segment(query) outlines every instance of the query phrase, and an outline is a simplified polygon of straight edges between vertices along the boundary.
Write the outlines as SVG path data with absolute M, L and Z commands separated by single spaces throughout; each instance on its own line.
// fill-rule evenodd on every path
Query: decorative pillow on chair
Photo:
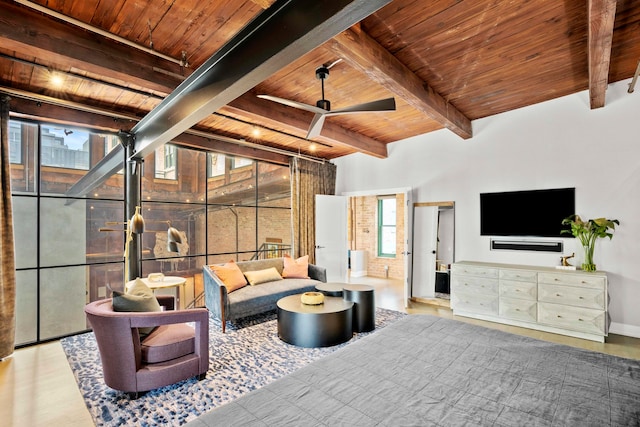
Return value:
M 127 293 L 113 291 L 113 297 L 112 302 L 113 310 L 117 312 L 160 312 L 162 309 L 152 290 L 141 280 L 137 278 L 134 285 L 130 287 Z M 139 333 L 143 336 L 147 335 L 155 329 L 153 326 L 148 328 L 139 328 Z
M 209 266 L 223 283 L 227 289 L 228 294 L 247 285 L 247 281 L 244 275 L 236 263 L 232 260 L 231 260 L 223 266 L 211 265 Z
M 284 255 L 284 267 L 282 277 L 287 278 L 301 278 L 308 279 L 308 260 L 310 256 L 306 255 L 295 260 L 288 255 Z
M 279 273 L 275 267 L 272 267 L 267 269 L 254 271 L 248 271 L 244 273 L 247 279 L 252 286 L 272 281 L 281 280 L 282 278 Z

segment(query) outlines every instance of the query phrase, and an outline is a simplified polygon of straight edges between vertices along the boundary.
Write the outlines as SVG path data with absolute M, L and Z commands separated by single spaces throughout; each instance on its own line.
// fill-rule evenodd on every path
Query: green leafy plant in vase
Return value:
M 620 224 L 619 220 L 613 219 L 614 220 L 603 218 L 590 219 L 584 222 L 579 215 L 571 215 L 562 221 L 562 225 L 570 225 L 571 230 L 562 230 L 561 233 L 570 233 L 575 237 L 579 239 L 583 247 L 585 255 L 582 267 L 583 271 L 596 271 L 596 266 L 593 260 L 594 249 L 597 239 L 607 237 L 612 240 L 613 234 L 608 230 L 614 230 L 616 225 Z

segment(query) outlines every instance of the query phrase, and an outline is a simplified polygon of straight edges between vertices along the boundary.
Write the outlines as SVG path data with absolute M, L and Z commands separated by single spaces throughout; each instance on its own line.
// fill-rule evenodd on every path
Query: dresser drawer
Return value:
M 478 266 L 462 265 L 453 263 L 452 268 L 452 273 L 456 274 L 472 276 L 480 277 L 493 278 L 497 279 L 499 276 L 498 274 L 499 270 L 495 268 L 490 268 Z
M 538 273 L 538 283 L 559 284 L 591 288 L 600 289 L 605 289 L 606 277 L 598 275 L 582 274 L 578 275 L 570 274 L 548 273 Z
M 451 292 L 454 293 L 462 292 L 471 294 L 472 293 L 498 295 L 498 278 L 487 278 L 464 276 L 453 274 L 451 280 Z
M 538 289 L 538 299 L 542 302 L 549 302 L 558 304 L 562 304 L 579 307 L 583 307 L 603 310 L 606 308 L 604 291 L 601 289 L 582 287 L 555 285 L 541 283 Z
M 463 311 L 473 313 L 492 315 L 498 315 L 499 299 L 497 295 L 492 295 L 470 294 L 459 292 L 460 293 L 451 294 L 451 305 L 455 313 L 457 311 Z
M 606 335 L 605 321 L 606 315 L 605 311 L 585 308 L 565 306 L 554 304 L 540 302 L 538 305 L 538 322 L 547 325 L 566 329 L 602 335 Z
M 499 301 L 499 315 L 502 317 L 522 321 L 535 323 L 537 320 L 537 302 L 534 300 L 529 300 L 506 298 L 501 297 Z
M 500 279 L 531 282 L 537 282 L 537 272 L 528 270 L 512 270 L 506 269 L 508 270 L 500 270 L 499 275 Z
M 508 280 L 503 280 L 501 279 L 499 283 L 499 291 L 500 297 L 505 297 L 532 300 L 537 300 L 537 283 L 533 282 L 524 282 Z

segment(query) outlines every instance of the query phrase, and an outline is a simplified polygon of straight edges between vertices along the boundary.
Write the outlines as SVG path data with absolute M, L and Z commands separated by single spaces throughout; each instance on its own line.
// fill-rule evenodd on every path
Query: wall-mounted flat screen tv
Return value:
M 496 236 L 567 237 L 572 237 L 572 234 L 560 234 L 563 229 L 570 230 L 570 226 L 563 226 L 561 223 L 563 219 L 575 213 L 575 188 L 560 188 L 554 189 L 485 193 L 480 193 L 480 211 L 481 235 Z

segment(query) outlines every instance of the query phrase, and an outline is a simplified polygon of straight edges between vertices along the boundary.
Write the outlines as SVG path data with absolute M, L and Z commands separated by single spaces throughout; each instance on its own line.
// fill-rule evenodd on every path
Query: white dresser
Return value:
M 609 320 L 607 310 L 608 304 L 607 275 L 603 272 L 588 272 L 531 266 L 474 262 L 465 261 L 452 264 L 451 273 L 451 306 L 455 315 L 475 318 L 603 342 L 608 333 Z

